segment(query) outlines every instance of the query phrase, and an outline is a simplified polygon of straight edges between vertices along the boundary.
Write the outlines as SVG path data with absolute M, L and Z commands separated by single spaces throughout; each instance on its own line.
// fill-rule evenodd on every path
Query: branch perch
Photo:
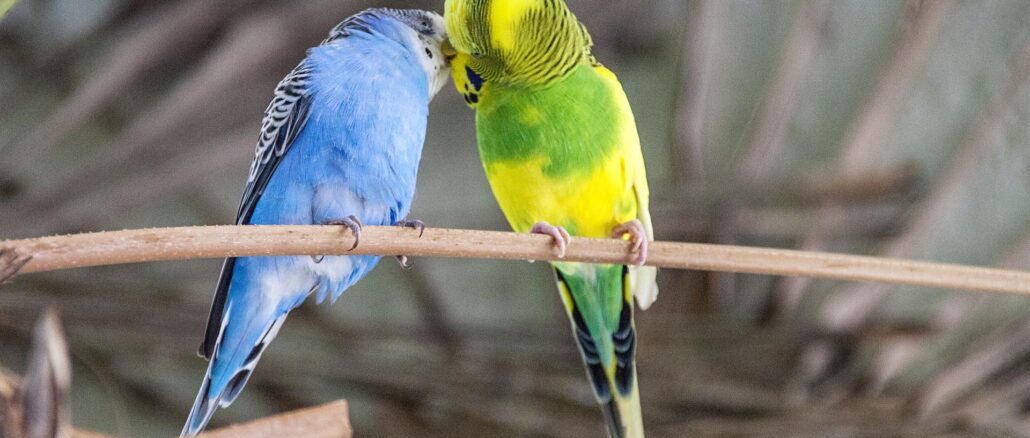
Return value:
M 29 260 L 31 256 L 20 255 L 16 250 L 10 250 L 0 246 L 0 284 L 17 274 L 21 269 Z
M 230 426 L 202 434 L 201 438 L 230 438 L 243 437 L 256 438 L 275 437 L 279 438 L 294 437 L 319 438 L 350 438 L 353 432 L 349 420 L 347 401 L 341 400 L 335 402 L 269 417 L 238 425 Z
M 326 255 L 399 255 L 520 260 L 556 260 L 551 240 L 547 236 L 501 232 L 428 228 L 420 239 L 418 231 L 399 227 L 364 227 L 358 248 L 348 251 L 355 239 L 343 226 L 206 226 L 131 230 L 0 241 L 0 248 L 12 249 L 21 257 L 30 257 L 19 272 L 28 273 L 127 263 L 249 256 Z M 779 249 L 673 242 L 652 242 L 647 264 L 665 268 L 821 278 L 852 281 L 870 281 L 933 287 L 1030 295 L 1030 273 L 987 268 L 906 260 Z M 627 263 L 630 258 L 628 242 L 611 239 L 573 238 L 564 260 L 597 263 Z

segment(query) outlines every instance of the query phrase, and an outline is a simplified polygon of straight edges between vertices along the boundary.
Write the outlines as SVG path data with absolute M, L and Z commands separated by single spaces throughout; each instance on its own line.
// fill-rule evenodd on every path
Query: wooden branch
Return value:
M 551 240 L 545 236 L 500 232 L 428 228 L 420 239 L 417 231 L 398 227 L 364 227 L 358 248 L 348 251 L 355 239 L 344 227 L 328 226 L 208 226 L 120 231 L 0 241 L 0 247 L 12 248 L 20 255 L 33 257 L 21 268 L 23 273 L 127 263 L 244 256 L 325 255 L 397 255 L 523 260 L 557 260 Z M 810 277 L 856 281 L 871 281 L 956 289 L 1012 293 L 1030 295 L 1030 273 L 986 268 L 905 260 L 778 249 L 668 242 L 652 242 L 647 264 L 667 268 Z M 573 238 L 564 260 L 595 263 L 626 263 L 630 258 L 628 242 L 611 239 Z
M 200 438 L 231 438 L 240 437 L 255 438 L 274 437 L 279 438 L 302 437 L 325 438 L 350 438 L 353 433 L 349 420 L 347 401 L 341 400 L 314 407 L 303 409 L 265 418 L 242 424 L 230 426 L 202 434 Z
M 265 438 L 269 437 L 282 438 L 349 438 L 353 436 L 353 430 L 350 423 L 348 405 L 345 399 L 321 405 L 292 411 L 239 424 L 232 425 L 203 433 L 198 437 L 203 438 Z M 72 433 L 72 438 L 111 438 L 111 436 L 82 429 L 75 429 Z
M 24 265 L 28 262 L 31 257 L 19 254 L 15 251 L 0 247 L 0 283 L 2 283 L 19 272 Z

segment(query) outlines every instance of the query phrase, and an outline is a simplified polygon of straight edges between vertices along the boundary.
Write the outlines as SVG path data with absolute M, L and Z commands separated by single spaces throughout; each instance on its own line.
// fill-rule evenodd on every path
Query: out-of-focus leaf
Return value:
M 0 19 L 16 4 L 18 0 L 0 0 Z
M 71 366 L 65 338 L 56 311 L 51 308 L 44 315 L 38 323 L 34 331 L 32 348 L 29 359 L 29 367 L 20 388 L 20 399 L 23 411 L 23 426 L 26 437 L 71 437 L 71 427 L 68 396 L 71 383 Z

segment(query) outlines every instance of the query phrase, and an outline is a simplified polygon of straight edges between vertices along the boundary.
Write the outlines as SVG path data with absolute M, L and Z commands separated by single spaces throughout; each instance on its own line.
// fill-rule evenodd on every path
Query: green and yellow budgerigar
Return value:
M 638 134 L 629 103 L 616 76 L 591 56 L 591 37 L 562 0 L 446 0 L 445 15 L 450 41 L 457 53 L 451 63 L 456 86 L 469 105 L 476 109 L 477 136 L 481 158 L 495 197 L 514 231 L 548 234 L 555 239 L 557 251 L 562 255 L 571 236 L 627 238 L 633 242 L 634 266 L 553 262 L 560 294 L 567 311 L 590 380 L 612 436 L 643 436 L 634 354 L 636 345 L 632 303 L 633 295 L 644 309 L 657 298 L 656 269 L 642 266 L 653 233 L 648 208 L 648 187 Z

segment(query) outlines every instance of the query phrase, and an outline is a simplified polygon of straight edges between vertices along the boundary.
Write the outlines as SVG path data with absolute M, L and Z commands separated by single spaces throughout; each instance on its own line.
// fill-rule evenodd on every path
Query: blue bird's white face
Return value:
M 443 52 L 443 44 L 447 39 L 446 26 L 443 17 L 434 12 L 418 10 L 391 10 L 393 16 L 414 30 L 408 45 L 414 49 L 429 82 L 430 97 L 434 96 L 446 82 L 450 74 L 450 67 L 448 58 Z

